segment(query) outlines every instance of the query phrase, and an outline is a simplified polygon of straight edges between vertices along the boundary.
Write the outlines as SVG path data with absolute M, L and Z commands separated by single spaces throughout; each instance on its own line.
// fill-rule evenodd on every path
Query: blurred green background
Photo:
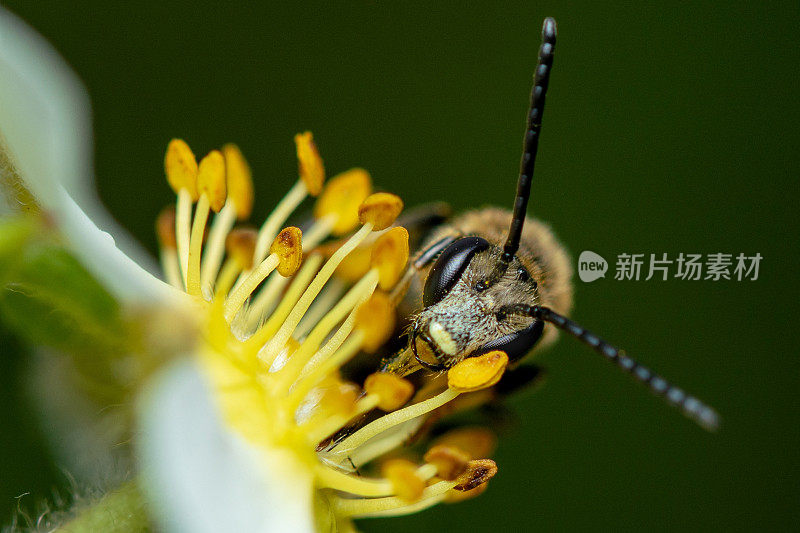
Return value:
M 199 154 L 230 140 L 238 143 L 252 164 L 257 182 L 256 218 L 266 213 L 293 181 L 296 171 L 292 134 L 311 128 L 331 173 L 363 165 L 381 187 L 399 193 L 409 205 L 443 199 L 460 209 L 488 204 L 511 205 L 528 95 L 543 16 L 557 17 L 559 38 L 532 201 L 533 214 L 551 223 L 575 257 L 588 248 L 613 261 L 618 253 L 760 253 L 764 256 L 758 281 L 616 281 L 611 276 L 588 285 L 577 281 L 574 317 L 718 408 L 724 427 L 716 434 L 705 433 L 577 343 L 565 338 L 539 359 L 550 370 L 545 388 L 512 402 L 521 421 L 502 441 L 496 457 L 501 472 L 479 499 L 399 519 L 362 521 L 364 531 L 542 529 L 797 529 L 800 517 L 798 314 L 798 86 L 800 3 L 698 2 L 669 8 L 660 3 L 569 1 L 478 3 L 378 2 L 257 4 L 163 1 L 152 3 L 11 1 L 3 2 L 47 37 L 86 82 L 94 107 L 97 182 L 102 199 L 117 219 L 154 252 L 153 219 L 173 197 L 163 180 L 162 157 L 168 139 L 181 135 Z M 66 478 L 52 462 L 22 394 L 21 371 L 27 354 L 5 333 L 0 388 L 0 524 L 8 522 L 20 496 L 27 507 L 66 486 Z

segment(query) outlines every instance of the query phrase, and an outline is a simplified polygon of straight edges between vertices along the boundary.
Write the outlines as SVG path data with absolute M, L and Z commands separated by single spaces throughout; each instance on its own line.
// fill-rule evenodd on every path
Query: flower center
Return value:
M 325 501 L 336 519 L 411 513 L 442 501 L 479 493 L 496 470 L 493 460 L 481 459 L 491 452 L 493 437 L 484 430 L 472 429 L 448 434 L 431 446 L 419 462 L 394 458 L 374 467 L 383 455 L 403 446 L 442 408 L 496 383 L 509 361 L 501 351 L 466 360 L 418 389 L 406 378 L 390 372 L 373 372 L 361 386 L 342 380 L 339 369 L 358 353 L 375 354 L 394 333 L 398 286 L 409 257 L 407 230 L 394 224 L 403 206 L 399 197 L 385 193 L 371 194 L 370 174 L 358 168 L 337 175 L 323 187 L 325 170 L 310 132 L 296 135 L 299 179 L 258 230 L 233 226 L 250 215 L 254 196 L 250 170 L 239 149 L 232 145 L 211 152 L 198 163 L 186 142 L 171 140 L 165 158 L 166 176 L 177 196 L 177 205 L 162 212 L 157 223 L 163 269 L 169 284 L 192 295 L 206 318 L 200 358 L 214 388 L 220 409 L 229 426 L 257 449 L 288 449 L 313 475 L 319 501 Z M 308 195 L 318 196 L 311 221 L 303 231 L 294 227 L 280 228 Z M 378 472 L 370 477 L 360 475 L 361 467 Z

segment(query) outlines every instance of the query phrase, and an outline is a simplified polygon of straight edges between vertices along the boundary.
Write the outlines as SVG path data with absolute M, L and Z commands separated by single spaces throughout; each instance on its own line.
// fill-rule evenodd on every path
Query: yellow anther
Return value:
M 435 447 L 441 445 L 456 448 L 468 454 L 471 459 L 483 458 L 491 456 L 495 449 L 497 442 L 497 437 L 492 431 L 486 428 L 476 426 L 455 429 L 448 432 L 443 435 L 434 442 Z
M 253 265 L 253 257 L 257 236 L 256 230 L 249 228 L 236 228 L 231 231 L 226 240 L 226 248 L 227 252 L 240 266 L 242 270 L 250 270 Z
M 254 191 L 251 170 L 240 149 L 234 144 L 226 144 L 222 150 L 225 159 L 228 196 L 234 203 L 238 220 L 245 220 L 251 215 L 254 199 Z
M 392 225 L 399 215 L 403 208 L 403 202 L 399 197 L 393 194 L 380 192 L 382 193 L 375 193 L 366 198 L 358 209 L 359 222 L 362 224 L 369 222 L 373 224 L 373 230 L 376 231 L 382 230 Z
M 343 281 L 353 283 L 362 278 L 370 270 L 371 262 L 372 246 L 359 246 L 349 254 L 345 258 L 340 264 L 336 271 L 336 276 Z
M 175 249 L 177 245 L 176 238 L 175 208 L 172 205 L 163 209 L 159 215 L 156 222 L 156 231 L 159 243 L 162 248 Z
M 181 189 L 187 190 L 192 200 L 196 201 L 198 197 L 197 184 L 198 167 L 195 156 L 187 144 L 182 139 L 172 139 L 168 145 L 164 162 L 167 179 L 171 187 L 177 195 Z
M 508 364 L 508 357 L 503 351 L 494 351 L 475 357 L 465 358 L 447 371 L 448 387 L 459 392 L 470 392 L 480 390 L 494 385 L 500 380 Z
M 197 178 L 197 184 L 198 194 L 207 196 L 211 209 L 216 212 L 220 211 L 224 205 L 226 200 L 226 167 L 225 160 L 221 152 L 217 150 L 213 150 L 200 161 Z
M 367 377 L 364 384 L 364 390 L 369 394 L 376 394 L 379 398 L 377 407 L 382 410 L 388 412 L 394 411 L 405 405 L 414 393 L 414 387 L 409 381 L 392 373 L 380 372 L 376 372 Z
M 497 467 L 495 462 L 490 459 L 481 459 L 477 460 L 473 460 L 468 463 L 466 471 L 458 477 L 457 484 L 454 489 L 460 491 L 470 491 L 481 485 L 486 483 L 490 479 L 497 473 Z
M 370 299 L 359 307 L 356 316 L 356 328 L 364 333 L 361 349 L 367 353 L 374 353 L 384 344 L 388 341 L 394 331 L 396 322 L 396 311 L 388 295 L 382 292 L 375 292 Z
M 417 501 L 422 495 L 425 488 L 425 483 L 416 473 L 418 466 L 408 460 L 400 459 L 392 459 L 385 462 L 382 466 L 382 474 L 392 483 L 396 496 L 403 500 L 410 502 Z
M 378 238 L 373 246 L 371 260 L 372 267 L 378 269 L 379 275 L 379 287 L 383 290 L 390 290 L 397 282 L 405 270 L 409 255 L 409 235 L 406 229 L 402 227 L 395 227 L 385 233 Z
M 331 230 L 332 235 L 340 236 L 348 233 L 358 226 L 359 220 L 358 211 L 361 204 L 369 195 L 371 191 L 371 179 L 369 173 L 363 169 L 355 168 L 342 173 L 329 180 L 314 206 L 314 216 L 318 219 L 334 214 L 337 218 Z
M 470 455 L 464 451 L 452 446 L 442 445 L 436 445 L 426 452 L 424 459 L 426 463 L 433 464 L 437 469 L 437 475 L 443 479 L 450 481 L 456 480 L 460 476 L 467 470 L 468 464 L 471 459 Z
M 280 262 L 277 268 L 280 275 L 284 277 L 290 277 L 296 272 L 300 265 L 302 260 L 302 233 L 300 229 L 295 227 L 287 227 L 280 232 L 273 242 L 270 248 L 270 254 L 274 254 L 278 256 Z
M 317 147 L 313 140 L 313 134 L 309 131 L 300 134 L 296 134 L 294 138 L 298 161 L 298 169 L 299 175 L 304 184 L 309 195 L 316 196 L 321 192 L 325 177 L 325 171 L 323 161 L 319 154 Z

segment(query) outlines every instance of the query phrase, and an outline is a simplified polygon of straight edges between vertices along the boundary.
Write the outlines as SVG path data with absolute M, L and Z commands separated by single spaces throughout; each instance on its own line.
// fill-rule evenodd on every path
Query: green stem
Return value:
M 145 532 L 150 530 L 150 524 L 145 510 L 144 499 L 135 480 L 127 482 L 116 490 L 105 495 L 89 507 L 80 511 L 74 519 L 57 529 L 55 533 L 92 533 L 96 532 L 121 533 Z

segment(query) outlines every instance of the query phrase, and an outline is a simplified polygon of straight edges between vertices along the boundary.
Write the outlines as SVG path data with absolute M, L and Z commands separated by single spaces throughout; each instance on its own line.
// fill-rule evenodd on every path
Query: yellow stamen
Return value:
M 313 140 L 313 135 L 309 130 L 301 134 L 296 134 L 294 138 L 296 145 L 299 175 L 305 186 L 310 196 L 317 196 L 321 192 L 325 177 L 325 171 L 323 161 L 320 156 L 316 145 Z
M 239 220 L 246 220 L 251 215 L 254 198 L 254 193 L 251 170 L 240 150 L 235 144 L 226 144 L 222 150 L 225 159 L 226 169 L 228 196 L 235 206 L 236 215 Z
M 280 276 L 272 276 L 252 302 L 249 311 L 246 325 L 248 329 L 253 329 L 266 311 L 274 306 L 277 299 L 280 295 L 288 280 Z M 320 241 L 327 237 L 335 220 L 335 216 L 329 214 L 329 216 L 316 221 L 303 237 L 303 251 L 306 252 L 314 249 Z
M 394 488 L 391 482 L 385 479 L 373 479 L 353 476 L 341 471 L 334 470 L 328 467 L 318 465 L 315 469 L 317 477 L 318 483 L 321 487 L 333 489 L 364 497 L 375 497 L 390 496 L 394 494 Z
M 219 151 L 213 150 L 201 160 L 197 176 L 197 187 L 199 198 L 192 227 L 189 247 L 187 281 L 187 293 L 197 296 L 201 295 L 200 272 L 203 240 L 210 210 L 219 211 L 225 203 L 226 194 L 225 177 L 225 165 L 223 156 Z
M 368 222 L 372 223 L 375 231 L 386 229 L 393 224 L 403 209 L 403 201 L 397 196 L 390 193 L 379 192 L 371 195 L 365 199 L 358 209 L 359 223 L 364 224 Z
M 249 274 L 239 286 L 233 290 L 226 300 L 224 306 L 224 314 L 226 321 L 231 322 L 249 296 L 262 281 L 274 270 L 279 266 L 280 258 L 275 254 L 271 254 L 254 269 Z
M 389 412 L 397 410 L 405 404 L 410 399 L 414 392 L 414 386 L 407 380 L 392 373 L 379 372 L 369 375 L 366 379 L 364 385 L 364 390 L 369 394 L 375 394 L 380 398 L 377 407 L 384 411 Z
M 233 226 L 237 216 L 236 205 L 229 196 L 228 202 L 226 204 L 215 218 L 210 231 L 208 239 L 204 248 L 203 256 L 201 266 L 201 285 L 204 290 L 211 291 L 215 280 L 217 277 L 224 254 L 225 248 L 225 241 Z
M 422 497 L 425 487 L 425 481 L 417 475 L 417 465 L 407 460 L 401 459 L 394 459 L 385 462 L 382 466 L 382 473 L 391 483 L 394 489 L 394 493 L 401 499 L 407 502 L 414 502 L 418 500 Z
M 379 434 L 397 425 L 425 414 L 455 399 L 460 393 L 452 389 L 448 389 L 443 392 L 429 399 L 390 413 L 368 424 L 340 442 L 330 453 L 335 456 L 345 455 Z
M 292 276 L 298 269 L 302 260 L 302 233 L 300 229 L 295 227 L 288 227 L 280 232 L 270 247 L 270 253 L 277 256 L 279 259 L 278 271 L 281 276 L 286 277 Z
M 236 259 L 228 259 L 224 264 L 219 275 L 216 283 L 214 296 L 215 300 L 223 301 L 226 295 L 230 290 L 234 283 L 238 275 L 241 271 L 241 265 Z
M 371 268 L 370 261 L 372 250 L 372 246 L 366 246 L 362 245 L 353 251 L 341 264 L 336 272 L 336 277 L 346 282 L 354 282 L 361 278 Z
M 454 429 L 449 431 L 434 441 L 434 446 L 446 446 L 458 449 L 470 455 L 472 459 L 487 457 L 491 456 L 495 449 L 497 441 L 497 438 L 491 430 L 481 427 L 476 426 Z
M 314 206 L 314 218 L 321 219 L 329 215 L 336 215 L 336 220 L 331 229 L 331 233 L 337 236 L 346 234 L 353 230 L 359 224 L 358 210 L 363 201 L 369 196 L 371 189 L 371 177 L 364 169 L 356 168 L 342 173 L 329 180 Z
M 230 232 L 226 240 L 226 248 L 228 253 L 244 271 L 252 268 L 253 260 L 253 253 L 255 246 L 257 235 L 255 231 L 251 228 L 236 228 Z
M 446 480 L 451 481 L 455 480 L 467 470 L 468 464 L 471 458 L 469 454 L 455 447 L 443 445 L 437 445 L 428 450 L 424 457 L 425 462 L 435 466 L 439 477 Z
M 256 248 L 256 261 L 261 261 L 267 254 L 268 249 L 271 243 L 277 235 L 286 220 L 307 195 L 307 191 L 302 181 L 298 181 L 283 198 L 266 220 L 259 231 L 258 242 Z
M 272 337 L 285 320 L 311 282 L 323 260 L 322 256 L 313 254 L 306 259 L 299 272 L 294 276 L 288 289 L 281 300 L 279 305 L 271 315 L 266 323 L 261 327 L 246 341 L 249 349 L 259 348 Z M 274 279 L 286 280 L 282 277 Z
M 409 256 L 408 231 L 402 227 L 395 227 L 380 236 L 376 241 L 373 247 L 371 259 L 372 268 L 378 268 L 380 272 L 380 278 L 379 285 L 382 290 L 389 290 L 393 287 L 405 270 Z
M 480 356 L 465 359 L 449 369 L 447 375 L 449 388 L 462 392 L 471 392 L 490 387 L 497 383 L 502 376 L 508 363 L 508 356 L 503 351 L 493 351 Z
M 331 276 L 343 258 L 363 240 L 372 230 L 371 224 L 366 224 L 357 232 L 327 261 L 293 309 L 281 327 L 276 333 L 259 356 L 267 366 L 271 365 L 278 353 L 286 342 L 314 299 Z
M 453 488 L 455 482 L 441 481 L 425 488 L 421 497 L 417 502 L 409 505 L 407 501 L 397 497 L 361 499 L 345 498 L 338 497 L 332 498 L 335 513 L 340 516 L 349 517 L 390 516 L 402 515 L 416 512 L 436 504 L 442 500 L 447 492 Z
M 183 188 L 178 191 L 176 213 L 176 235 L 177 249 L 183 285 L 187 285 L 188 264 L 191 233 L 192 218 L 192 198 L 191 193 L 187 188 Z
M 268 275 L 277 268 L 282 275 L 292 276 L 299 266 L 301 260 L 302 246 L 302 232 L 296 226 L 283 229 L 276 238 L 271 248 L 273 253 L 259 264 L 257 268 L 250 272 L 234 290 L 225 303 L 225 317 L 228 322 L 232 321 L 245 301 Z
M 195 215 L 192 227 L 189 248 L 186 286 L 189 294 L 197 296 L 201 295 L 200 288 L 200 267 L 203 239 L 210 210 L 209 198 L 206 194 L 202 194 L 199 199 L 196 208 Z
M 200 161 L 197 177 L 197 189 L 200 196 L 205 195 L 208 197 L 209 205 L 214 212 L 219 212 L 225 204 L 227 196 L 226 177 L 226 164 L 222 153 L 217 150 L 213 150 Z
M 481 459 L 477 460 L 473 460 L 468 463 L 466 471 L 456 480 L 456 484 L 453 488 L 459 491 L 470 491 L 482 484 L 486 483 L 490 479 L 497 473 L 497 467 L 495 461 L 488 459 Z
M 352 287 L 348 292 L 319 322 L 312 330 L 298 351 L 283 369 L 278 377 L 281 383 L 288 388 L 289 384 L 293 383 L 301 373 L 303 367 L 310 359 L 330 332 L 349 312 L 352 316 L 339 329 L 335 337 L 338 342 L 343 342 L 354 326 L 355 318 L 354 309 L 368 299 L 377 284 L 377 272 L 364 277 L 361 281 Z M 329 352 L 335 350 L 338 346 L 328 348 Z
M 197 201 L 198 197 L 197 184 L 197 180 L 198 168 L 195 156 L 187 144 L 182 139 L 172 139 L 168 145 L 164 161 L 166 177 L 174 192 L 178 195 L 183 189 L 188 192 L 192 202 Z
M 391 336 L 395 329 L 396 319 L 396 312 L 394 307 L 386 294 L 379 291 L 374 293 L 370 299 L 359 307 L 356 320 L 358 329 L 364 332 L 364 340 L 362 348 L 366 353 L 375 353 Z
M 334 278 L 326 285 L 319 295 L 314 301 L 296 328 L 293 336 L 300 340 L 304 339 L 314 326 L 339 302 L 347 287 L 345 284 Z
M 395 426 L 384 433 L 360 446 L 345 457 L 339 456 L 335 456 L 341 465 L 346 466 L 352 463 L 356 467 L 366 464 L 378 457 L 390 452 L 410 440 L 423 424 L 425 420 L 423 416 Z

